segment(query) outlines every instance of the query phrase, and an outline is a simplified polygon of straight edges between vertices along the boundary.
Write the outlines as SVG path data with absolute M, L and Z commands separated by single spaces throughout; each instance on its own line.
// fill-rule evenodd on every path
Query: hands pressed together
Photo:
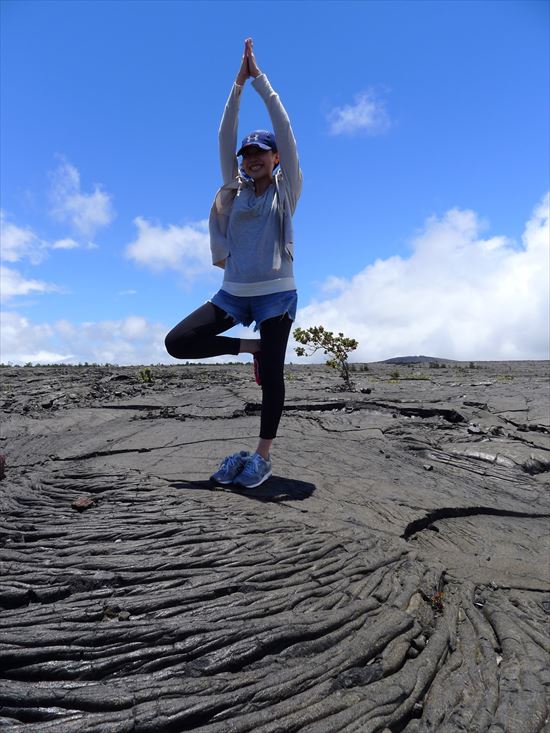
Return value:
M 261 72 L 257 65 L 253 50 L 253 42 L 252 38 L 247 38 L 244 43 L 244 50 L 240 69 L 237 75 L 236 82 L 237 84 L 242 86 L 249 77 L 253 77 L 255 78 L 261 74 Z

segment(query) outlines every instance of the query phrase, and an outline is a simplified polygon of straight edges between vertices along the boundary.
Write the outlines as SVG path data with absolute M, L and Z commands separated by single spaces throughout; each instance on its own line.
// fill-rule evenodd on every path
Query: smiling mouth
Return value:
M 250 166 L 249 165 L 250 170 L 256 170 L 262 168 L 262 165 L 260 164 L 255 164 Z

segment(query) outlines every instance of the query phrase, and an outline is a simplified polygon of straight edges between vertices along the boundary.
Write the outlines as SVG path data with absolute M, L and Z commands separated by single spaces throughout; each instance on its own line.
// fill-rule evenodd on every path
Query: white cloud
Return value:
M 79 242 L 69 237 L 58 240 L 51 243 L 38 237 L 30 227 L 21 227 L 8 220 L 6 212 L 0 211 L 0 260 L 7 262 L 17 262 L 26 259 L 33 265 L 38 265 L 49 256 L 50 250 L 69 250 L 81 247 Z M 28 279 L 12 268 L 3 266 L 1 270 L 0 285 L 0 298 L 3 303 L 15 297 L 26 295 L 30 293 L 61 292 L 62 288 L 54 284 L 34 279 Z M 85 247 L 90 249 L 97 248 L 95 244 L 89 242 Z
M 84 362 L 130 364 L 172 362 L 164 347 L 164 338 L 168 330 L 163 324 L 151 322 L 144 318 L 133 316 L 118 320 L 75 324 L 65 320 L 48 323 L 34 323 L 17 312 L 3 312 L 0 317 L 0 358 L 3 363 L 80 363 Z
M 63 161 L 59 167 L 51 174 L 52 182 L 51 194 L 53 205 L 52 214 L 61 221 L 69 221 L 78 233 L 85 236 L 93 236 L 97 230 L 108 225 L 115 217 L 110 195 L 104 191 L 95 183 L 93 193 L 83 193 L 80 189 L 80 175 L 77 169 L 67 161 Z
M 26 258 L 33 264 L 37 264 L 45 258 L 47 253 L 47 243 L 42 240 L 28 227 L 19 227 L 13 223 L 8 221 L 6 213 L 2 210 L 0 213 L 0 236 L 1 246 L 0 253 L 2 261 L 12 262 L 16 262 Z
M 344 277 L 329 276 L 320 286 L 321 291 L 326 294 L 336 293 L 341 291 L 347 286 L 347 281 Z
M 391 125 L 390 119 L 383 100 L 379 98 L 373 88 L 354 94 L 354 104 L 349 104 L 342 107 L 335 107 L 326 115 L 330 125 L 330 133 L 335 135 L 344 134 L 353 134 L 359 132 L 364 132 L 375 135 L 386 132 Z
M 134 289 L 126 289 L 128 290 L 123 290 L 118 292 L 118 295 L 125 296 L 129 295 L 133 295 L 137 294 L 138 291 Z
M 0 211 L 0 257 L 2 261 L 15 262 L 26 259 L 33 265 L 39 264 L 48 257 L 50 249 L 74 249 L 82 247 L 89 249 L 98 249 L 97 245 L 91 242 L 84 245 L 72 238 L 68 237 L 57 240 L 52 243 L 39 237 L 30 227 L 21 227 L 8 220 L 6 212 Z
M 16 364 L 35 363 L 108 363 L 126 365 L 159 363 L 174 364 L 179 362 L 165 351 L 164 340 L 170 328 L 160 322 L 153 322 L 141 316 L 132 316 L 118 320 L 78 323 L 73 323 L 65 319 L 49 323 L 34 323 L 21 314 L 13 311 L 4 311 L 0 316 L 0 362 Z M 250 355 L 233 356 L 229 355 L 200 360 L 204 362 L 251 361 Z M 240 326 L 231 334 L 237 338 L 242 337 L 250 338 L 250 331 Z
M 58 240 L 52 244 L 52 249 L 72 249 L 77 248 L 80 246 L 78 242 L 73 239 L 69 238 L 63 238 L 65 239 Z
M 176 270 L 184 275 L 186 280 L 190 280 L 197 276 L 212 271 L 208 229 L 208 222 L 205 220 L 180 227 L 171 225 L 166 228 L 152 224 L 142 217 L 137 217 L 134 222 L 138 229 L 137 239 L 126 247 L 126 256 L 141 265 L 145 266 L 154 271 L 160 271 L 166 269 Z
M 2 302 L 6 302 L 17 296 L 27 295 L 30 293 L 41 293 L 59 291 L 59 287 L 54 284 L 34 279 L 26 279 L 20 273 L 13 269 L 2 265 L 0 268 L 0 298 Z
M 360 345 L 352 358 L 357 361 L 372 361 L 398 355 L 423 354 L 467 360 L 548 358 L 548 288 L 549 254 L 548 216 L 549 196 L 536 207 L 525 227 L 521 244 L 515 244 L 504 236 L 482 238 L 483 224 L 474 212 L 452 209 L 440 217 L 431 217 L 412 242 L 412 254 L 407 258 L 391 257 L 368 266 L 351 279 L 330 277 L 326 284 L 329 290 L 321 291 L 323 299 L 299 310 L 297 324 L 303 327 L 322 324 L 329 329 L 357 339 Z M 0 326 L 1 361 L 15 363 L 42 362 L 143 364 L 176 362 L 165 352 L 164 339 L 170 327 L 137 315 L 119 320 L 75 324 L 65 319 L 50 323 L 33 323 L 17 312 L 4 312 Z M 183 269 L 186 265 L 179 252 L 170 257 L 171 249 L 167 246 L 165 256 L 158 259 L 157 266 Z M 178 240 L 178 228 L 156 229 L 143 222 L 154 250 L 154 231 Z M 55 287 L 39 281 L 24 281 L 35 284 L 35 292 Z M 250 338 L 250 331 L 240 327 L 231 335 Z M 290 344 L 287 354 L 288 361 L 300 362 Z M 207 360 L 219 362 L 236 360 L 234 355 Z M 246 354 L 238 360 L 250 360 Z
M 328 287 L 340 289 L 334 297 L 312 303 L 298 312 L 297 324 L 303 327 L 322 324 L 329 329 L 357 339 L 360 347 L 353 354 L 353 361 L 373 361 L 399 355 L 421 354 L 467 360 L 547 359 L 549 326 L 549 242 L 548 219 L 549 198 L 547 194 L 535 209 L 524 230 L 521 246 L 516 246 L 505 237 L 481 238 L 483 225 L 474 211 L 449 210 L 442 218 L 432 217 L 427 221 L 423 231 L 412 241 L 413 251 L 409 258 L 391 257 L 368 266 L 348 281 L 332 277 L 327 280 Z M 287 358 L 295 360 L 294 350 L 289 350 Z

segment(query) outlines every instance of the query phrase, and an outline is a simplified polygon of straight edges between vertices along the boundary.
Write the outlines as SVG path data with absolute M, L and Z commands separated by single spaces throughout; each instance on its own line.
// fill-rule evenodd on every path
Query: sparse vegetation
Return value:
M 138 376 L 138 380 L 143 383 L 153 383 L 153 376 L 150 367 L 145 367 L 139 371 Z
M 394 371 L 390 373 L 390 378 L 394 381 L 398 381 L 400 378 L 400 374 L 398 370 L 394 370 Z
M 294 348 L 298 356 L 311 356 L 319 350 L 330 356 L 326 363 L 329 367 L 338 369 L 347 390 L 354 391 L 354 385 L 350 378 L 350 367 L 348 360 L 349 353 L 357 348 L 358 344 L 356 340 L 345 337 L 341 331 L 337 335 L 321 326 L 317 326 L 307 329 L 295 328 L 293 335 L 297 342 L 303 345 Z
M 431 381 L 431 378 L 427 375 L 420 373 L 422 374 L 415 374 L 408 376 L 401 377 L 399 378 L 403 381 L 419 381 L 417 380 L 424 381 Z
M 436 592 L 430 597 L 429 602 L 432 609 L 437 612 L 443 612 L 444 608 L 444 592 Z

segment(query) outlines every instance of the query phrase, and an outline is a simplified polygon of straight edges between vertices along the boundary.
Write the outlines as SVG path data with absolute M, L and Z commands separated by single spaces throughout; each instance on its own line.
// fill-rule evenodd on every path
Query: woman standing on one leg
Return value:
M 178 324 L 166 337 L 166 348 L 171 355 L 179 359 L 202 358 L 226 354 L 253 354 L 256 380 L 262 387 L 262 405 L 259 443 L 254 454 L 243 451 L 226 457 L 212 479 L 223 484 L 235 483 L 248 488 L 258 486 L 271 476 L 270 448 L 276 435 L 284 403 L 284 360 L 291 324 L 296 315 L 297 295 L 293 272 L 293 247 L 292 218 L 302 189 L 302 177 L 293 133 L 287 113 L 265 75 L 259 71 L 254 55 L 252 39 L 247 39 L 239 72 L 225 107 L 219 133 L 220 154 L 223 184 L 217 193 L 210 214 L 209 228 L 213 264 L 224 269 L 223 286 L 214 297 Z M 253 86 L 265 102 L 275 132 L 256 130 L 246 136 L 236 155 L 238 113 L 243 86 L 250 76 Z M 254 320 L 261 339 L 239 339 L 218 335 L 240 322 L 247 327 Z M 237 156 L 243 156 L 240 169 Z

